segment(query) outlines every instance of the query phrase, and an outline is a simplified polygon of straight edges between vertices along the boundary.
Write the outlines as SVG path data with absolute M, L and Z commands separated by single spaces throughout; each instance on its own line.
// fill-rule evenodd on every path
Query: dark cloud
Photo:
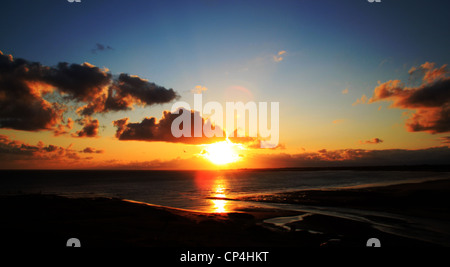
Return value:
M 95 48 L 90 51 L 95 54 L 98 52 L 109 50 L 113 50 L 113 48 L 112 47 L 108 45 L 104 45 L 99 43 L 96 43 Z
M 92 101 L 102 94 L 106 87 L 111 83 L 112 75 L 101 69 L 88 63 L 78 64 L 70 64 L 63 62 L 52 68 L 48 68 L 47 74 L 43 76 L 43 81 L 57 88 L 61 93 L 65 93 L 69 99 L 82 102 Z
M 181 109 L 178 115 L 169 111 L 164 111 L 162 118 L 158 121 L 155 117 L 146 118 L 139 123 L 132 123 L 128 122 L 128 118 L 114 121 L 113 124 L 117 127 L 116 136 L 119 140 L 128 140 L 151 141 L 158 141 L 193 144 L 203 144 L 212 143 L 225 140 L 225 132 L 223 132 L 223 137 L 207 137 L 203 135 L 200 137 L 194 137 L 194 122 L 197 118 L 201 123 L 202 128 L 206 122 L 204 118 L 200 118 L 200 114 L 197 112 Z M 178 138 L 172 134 L 171 128 L 173 121 L 186 112 L 190 117 L 190 123 L 191 121 L 190 129 L 191 137 L 182 136 Z M 181 124 L 181 128 L 190 126 L 188 126 Z
M 82 120 L 81 123 L 83 126 L 83 128 L 79 131 L 75 132 L 77 133 L 72 136 L 79 137 L 95 137 L 98 135 L 99 125 L 100 127 L 99 122 L 97 119 L 85 118 L 87 119 Z
M 112 111 L 130 110 L 135 105 L 148 106 L 156 104 L 161 104 L 170 102 L 179 97 L 173 89 L 168 89 L 150 82 L 137 76 L 134 76 L 122 73 L 118 77 L 108 88 L 105 92 L 97 96 L 94 101 L 91 102 L 87 105 L 79 109 L 79 113 L 83 115 L 89 116 L 95 113 L 104 113 Z
M 50 145 L 45 146 L 43 142 L 40 142 L 36 145 L 32 145 L 26 144 L 22 142 L 14 140 L 10 140 L 8 136 L 0 135 L 0 158 L 3 164 L 7 164 L 8 161 L 13 160 L 50 160 L 73 159 L 80 159 L 78 153 L 70 148 L 65 148 L 60 146 Z
M 131 76 L 127 74 L 120 74 L 116 83 L 117 89 L 117 93 L 125 97 L 129 96 L 141 102 L 146 105 L 160 104 L 169 102 L 176 98 L 177 96 L 173 89 L 167 89 L 150 82 L 137 76 Z
M 378 138 L 371 138 L 373 139 L 362 141 L 358 141 L 362 144 L 378 144 L 383 142 L 384 141 Z
M 441 133 L 450 131 L 450 80 L 446 64 L 439 68 L 435 68 L 433 63 L 426 62 L 418 68 L 414 68 L 409 71 L 410 75 L 416 76 L 420 74 L 422 77 L 422 85 L 415 87 L 407 87 L 398 80 L 389 81 L 378 85 L 374 90 L 373 96 L 369 99 L 368 103 L 380 101 L 393 101 L 392 107 L 406 109 L 416 110 L 407 121 L 406 124 L 408 131 L 415 132 L 420 131 L 424 131 L 432 133 Z
M 11 56 L 5 55 L 0 51 L 0 128 L 10 128 L 20 130 L 34 131 L 46 129 L 50 129 L 55 125 L 61 121 L 62 115 L 64 109 L 57 104 L 49 102 L 42 97 L 47 94 L 52 90 L 38 79 L 49 69 L 37 63 L 29 63 L 21 59 L 15 60 Z
M 164 111 L 162 118 L 158 121 L 153 117 L 143 119 L 140 123 L 130 123 L 127 118 L 114 121 L 113 125 L 117 127 L 116 136 L 119 140 L 159 141 L 192 144 L 208 144 L 220 141 L 224 141 L 226 138 L 226 133 L 219 126 L 215 126 L 211 126 L 210 121 L 200 116 L 201 115 L 193 110 L 180 109 L 182 110 L 177 114 L 169 111 Z M 171 131 L 172 122 L 184 114 L 185 112 L 189 115 L 191 125 L 186 127 L 190 127 L 190 137 L 183 136 L 176 138 Z M 266 140 L 260 137 L 238 136 L 237 134 L 237 130 L 235 130 L 233 135 L 227 138 L 232 142 L 242 144 L 249 148 L 259 148 L 263 147 L 260 143 Z M 202 130 L 202 136 L 198 137 L 194 137 L 195 125 L 195 120 L 201 121 L 201 129 L 211 127 L 212 131 L 217 129 L 217 133 L 221 132 L 221 136 L 217 136 L 207 137 Z M 284 145 L 279 144 L 272 149 L 282 148 L 283 150 Z M 180 129 L 184 129 L 187 125 L 180 124 Z
M 441 147 L 435 147 L 415 150 L 403 149 L 370 150 L 362 149 L 352 149 L 330 150 L 323 149 L 316 152 L 308 152 L 296 154 L 268 154 L 248 156 L 245 161 L 247 167 L 256 166 L 291 167 L 321 167 L 344 166 L 383 166 L 406 165 L 444 165 L 448 164 L 448 158 L 450 158 L 450 148 L 446 146 Z
M 90 153 L 95 153 L 99 154 L 104 153 L 104 150 L 98 150 L 94 148 L 90 147 L 86 147 L 85 149 L 80 151 L 80 153 L 87 153 L 92 154 Z
M 92 164 L 91 160 L 95 154 L 99 154 L 104 152 L 103 150 L 99 150 L 91 147 L 88 147 L 81 151 L 74 150 L 70 144 L 68 147 L 63 147 L 51 144 L 45 145 L 41 140 L 35 145 L 28 144 L 21 141 L 11 140 L 8 136 L 0 134 L 0 169 L 26 169 L 59 168 L 79 168 L 88 167 Z M 87 157 L 83 157 L 81 153 L 86 153 L 90 155 Z
M 66 134 L 70 133 L 69 132 L 73 127 L 73 125 L 74 121 L 70 118 L 68 118 L 66 124 L 58 124 L 53 130 L 54 136 L 58 136 Z
M 63 114 L 69 109 L 68 104 L 74 104 L 79 115 L 89 117 L 97 113 L 106 113 L 112 111 L 119 111 L 132 109 L 134 105 L 147 106 L 157 104 L 167 103 L 179 97 L 174 90 L 165 88 L 138 77 L 122 73 L 115 78 L 107 70 L 99 68 L 88 63 L 78 64 L 60 63 L 53 67 L 44 66 L 36 62 L 29 62 L 23 59 L 15 59 L 10 55 L 4 55 L 0 50 L 0 128 L 6 128 L 31 131 L 48 130 L 54 130 L 55 135 L 64 134 L 69 127 L 64 128 L 60 123 L 64 121 Z M 89 136 L 88 129 L 84 129 L 79 134 Z M 53 103 L 49 99 L 54 99 Z

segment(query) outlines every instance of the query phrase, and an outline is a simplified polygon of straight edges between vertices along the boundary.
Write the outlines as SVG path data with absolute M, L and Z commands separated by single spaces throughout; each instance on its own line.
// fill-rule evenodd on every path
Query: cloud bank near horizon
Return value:
M 114 160 L 106 161 L 92 161 L 93 155 L 104 154 L 104 150 L 89 147 L 79 150 L 69 147 L 64 147 L 52 145 L 46 145 L 42 142 L 32 145 L 21 141 L 13 140 L 4 135 L 0 135 L 0 169 L 21 168 L 25 166 L 29 169 L 54 167 L 59 168 L 121 169 L 213 169 L 218 168 L 205 159 L 198 156 L 187 158 L 177 158 L 169 160 L 134 161 Z M 445 146 L 420 149 L 385 149 L 381 150 L 359 149 L 347 149 L 331 150 L 323 149 L 313 152 L 306 152 L 294 154 L 280 153 L 272 153 L 243 155 L 243 161 L 234 163 L 229 167 L 236 168 L 264 168 L 268 166 L 272 168 L 299 167 L 378 166 L 447 165 L 450 157 L 450 148 Z M 83 154 L 88 156 L 83 158 Z

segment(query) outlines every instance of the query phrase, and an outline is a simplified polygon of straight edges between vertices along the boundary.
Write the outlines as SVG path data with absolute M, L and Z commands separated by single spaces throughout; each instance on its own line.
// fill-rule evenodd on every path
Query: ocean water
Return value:
M 352 170 L 322 170 L 318 171 L 292 170 L 247 170 L 225 171 L 102 171 L 98 170 L 92 171 L 87 170 L 69 171 L 62 170 L 46 171 L 0 171 L 0 195 L 37 193 L 48 194 L 54 194 L 71 197 L 110 197 L 133 200 L 152 204 L 199 211 L 218 212 L 232 211 L 247 206 L 268 205 L 229 200 L 240 196 L 312 189 L 328 189 L 350 187 L 376 186 L 443 179 L 450 179 L 450 173 L 446 172 L 410 171 L 374 171 Z

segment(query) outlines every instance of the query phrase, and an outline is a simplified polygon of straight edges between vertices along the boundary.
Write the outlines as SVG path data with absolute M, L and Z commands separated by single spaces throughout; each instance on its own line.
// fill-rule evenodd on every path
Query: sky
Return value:
M 1 2 L 0 34 L 0 168 L 32 169 L 36 168 L 163 169 L 190 169 L 381 165 L 438 164 L 448 163 L 450 138 L 450 63 L 449 2 L 433 0 L 383 0 L 379 4 L 362 0 L 228 1 L 218 0 L 168 1 L 82 0 L 78 3 L 61 0 L 35 1 L 7 0 Z M 217 147 L 210 144 L 224 140 L 205 137 L 175 138 L 169 128 L 177 116 L 172 111 L 172 104 L 181 101 L 190 104 L 192 122 L 197 115 L 204 125 L 210 114 L 200 114 L 194 107 L 194 93 L 202 93 L 203 104 L 215 101 L 225 108 L 226 102 L 279 103 L 279 139 L 273 148 L 261 148 L 262 137 L 229 138 L 227 145 Z M 233 160 L 226 164 L 218 164 L 213 158 L 223 159 L 230 148 Z M 215 121 L 217 127 L 229 133 L 237 130 Z

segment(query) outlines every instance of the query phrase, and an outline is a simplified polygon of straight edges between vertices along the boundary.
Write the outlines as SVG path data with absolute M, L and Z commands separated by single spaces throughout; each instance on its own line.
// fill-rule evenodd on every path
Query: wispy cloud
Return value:
M 362 141 L 360 139 L 359 143 L 362 144 L 378 144 L 383 142 L 384 141 L 379 138 L 371 138 L 373 139 Z
M 359 104 L 363 104 L 367 103 L 368 99 L 368 98 L 364 93 L 361 98 L 357 99 L 352 105 L 354 106 Z
M 276 55 L 273 55 L 273 59 L 275 62 L 279 62 L 283 60 L 283 58 L 284 60 L 283 55 L 287 53 L 285 50 L 281 50 L 283 51 L 279 51 Z
M 109 50 L 113 50 L 113 48 L 112 47 L 108 45 L 104 45 L 99 43 L 96 43 L 95 48 L 91 49 L 91 52 L 95 54 L 98 52 L 106 51 Z
M 192 88 L 190 92 L 194 94 L 199 94 L 203 93 L 203 92 L 208 90 L 209 89 L 205 87 L 200 85 L 195 86 L 193 89 Z
M 442 143 L 449 144 L 450 144 L 450 136 L 442 136 L 444 137 L 440 137 L 439 139 Z

